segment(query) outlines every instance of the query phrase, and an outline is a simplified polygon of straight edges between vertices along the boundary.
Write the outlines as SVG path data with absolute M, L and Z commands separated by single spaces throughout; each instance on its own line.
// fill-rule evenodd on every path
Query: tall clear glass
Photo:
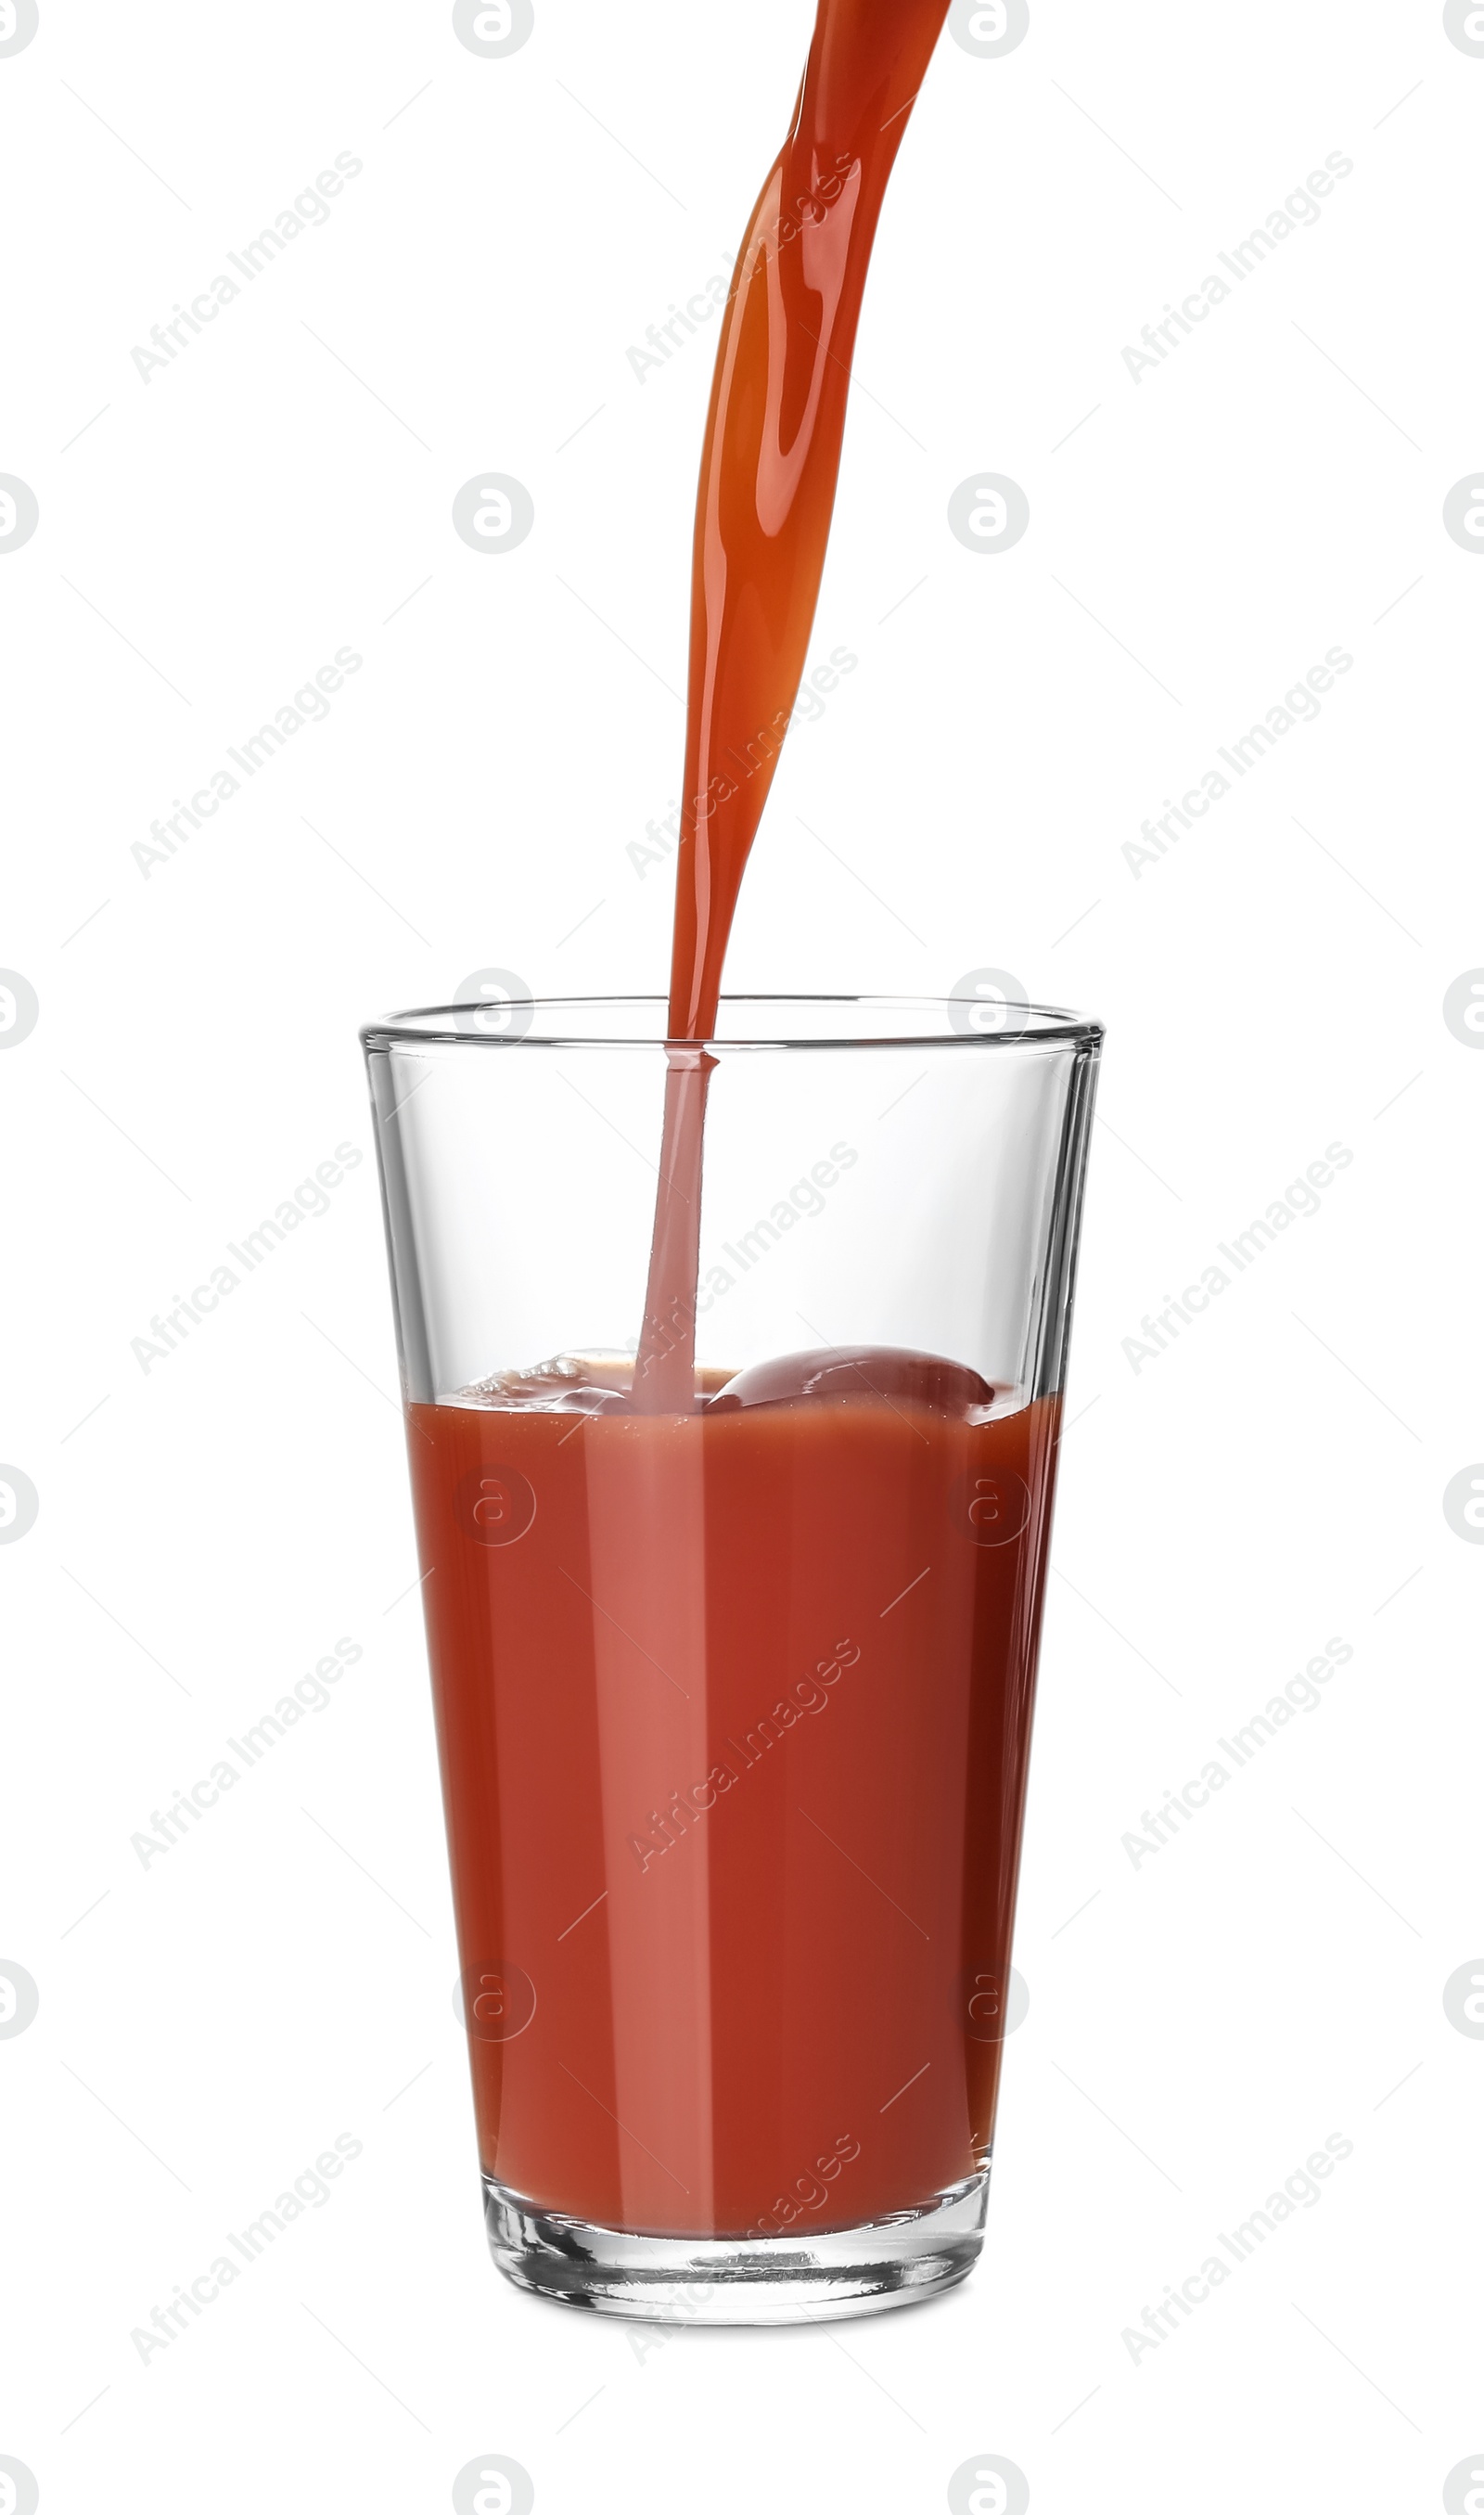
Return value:
M 641 1412 L 633 1384 L 654 1214 L 667 1054 L 661 1000 L 553 1001 L 411 1011 L 363 1032 L 376 1117 L 487 2223 L 495 2261 L 517 2284 L 571 2305 L 651 2319 L 771 2322 L 876 2310 L 936 2292 L 967 2274 L 980 2250 L 1003 2037 L 1036 1660 L 1099 1024 L 1043 1008 L 998 1007 L 994 1028 L 959 1002 L 728 998 L 711 1044 L 691 1410 Z

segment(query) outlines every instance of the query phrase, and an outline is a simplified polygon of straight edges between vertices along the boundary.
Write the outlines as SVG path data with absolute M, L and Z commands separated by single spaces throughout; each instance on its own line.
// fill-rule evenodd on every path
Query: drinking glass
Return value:
M 723 998 L 709 1071 L 689 1405 L 646 1412 L 634 1368 L 646 1294 L 667 1073 L 697 1051 L 666 1042 L 662 1000 L 521 1000 L 407 1011 L 365 1029 L 395 1310 L 482 2181 L 493 2258 L 517 2285 L 573 2306 L 655 2320 L 765 2323 L 873 2311 L 935 2293 L 966 2275 L 980 2251 L 1003 2042 L 1036 1660 L 1099 1024 L 1046 1008 L 928 999 Z

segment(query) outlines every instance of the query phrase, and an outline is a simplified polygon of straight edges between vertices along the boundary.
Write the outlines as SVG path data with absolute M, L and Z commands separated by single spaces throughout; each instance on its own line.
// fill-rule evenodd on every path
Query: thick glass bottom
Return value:
M 972 2176 L 944 2190 L 926 2206 L 841 2230 L 749 2239 L 669 2238 L 629 2233 L 545 2210 L 484 2176 L 488 2243 L 497 2267 L 519 2288 L 574 2308 L 664 2324 L 727 2326 L 779 2324 L 859 2316 L 936 2296 L 969 2275 L 982 2247 L 989 2171 L 988 2162 Z

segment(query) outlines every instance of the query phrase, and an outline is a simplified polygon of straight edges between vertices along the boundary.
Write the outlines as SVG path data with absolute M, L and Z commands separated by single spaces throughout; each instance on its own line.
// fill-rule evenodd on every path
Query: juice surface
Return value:
M 983 2165 L 993 2127 L 1058 1406 L 1049 1397 L 979 1422 L 886 1387 L 883 1395 L 829 1395 L 668 1416 L 461 1404 L 412 1406 L 409 1436 L 481 2159 L 486 2173 L 538 2206 L 642 2233 L 716 2237 L 844 2226 L 923 2204 Z

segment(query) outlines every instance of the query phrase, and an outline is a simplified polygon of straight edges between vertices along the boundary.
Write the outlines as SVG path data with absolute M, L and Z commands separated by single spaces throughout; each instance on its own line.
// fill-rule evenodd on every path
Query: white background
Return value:
M 1481 455 L 1478 253 L 1484 61 L 1449 40 L 1437 6 L 1048 7 L 1004 59 L 941 43 L 901 154 L 874 268 L 817 643 L 859 666 L 787 750 L 738 922 L 729 984 L 942 991 L 977 964 L 1107 1018 L 1016 1952 L 1032 2003 L 1009 2052 L 985 2259 L 936 2307 L 794 2333 L 645 2336 L 518 2298 L 484 2254 L 373 1163 L 172 1355 L 144 1373 L 130 1341 L 343 1141 L 370 1150 L 355 1023 L 499 964 L 545 991 L 663 986 L 671 880 L 625 853 L 679 790 L 690 507 L 712 351 L 709 330 L 639 382 L 625 351 L 726 266 L 789 113 L 811 21 L 805 0 L 723 10 L 540 0 L 530 42 L 491 61 L 457 42 L 446 8 L 42 4 L 38 34 L 0 62 L 7 360 L 0 468 L 35 491 L 39 528 L 0 560 L 9 862 L 0 959 L 36 989 L 38 1025 L 3 1055 L 8 1356 L 0 1453 L 40 1494 L 35 1528 L 0 1552 L 6 1626 L 0 1951 L 39 1985 L 36 2022 L 0 2045 L 7 2165 L 0 2446 L 36 2475 L 43 2508 L 447 2507 L 454 2474 L 481 2453 L 516 2457 L 542 2508 L 935 2509 L 969 2457 L 1009 2456 L 1051 2510 L 1444 2505 L 1444 2478 L 1484 2444 L 1477 2381 L 1481 2043 L 1448 2021 L 1443 1983 L 1481 1951 L 1477 1551 L 1444 1521 L 1444 1485 L 1484 1454 L 1471 1288 L 1483 1060 L 1444 1025 L 1443 991 L 1484 957 L 1477 811 L 1480 562 L 1443 530 L 1443 498 Z M 129 1838 L 344 1635 L 365 1654 L 327 1708 L 147 1872 Z M 331 2197 L 146 2366 L 129 2336 L 342 2131 L 364 2143 Z M 1335 1635 L 1354 1659 L 1178 1838 L 1134 1869 L 1121 1837 Z M 130 849 L 344 645 L 363 669 L 189 845 L 144 877 Z M 129 354 L 345 150 L 364 167 L 314 227 L 146 384 Z M 1336 644 L 1353 668 L 1177 847 L 1134 876 L 1124 845 Z M 1336 150 L 1354 172 L 1227 302 L 1136 385 L 1120 354 Z M 1178 1341 L 1135 1371 L 1123 1342 L 1336 1140 L 1352 1164 Z M 1136 2364 L 1122 2336 L 1333 2132 L 1354 2153 L 1232 2279 Z M 484 464 L 527 484 L 537 522 L 518 551 L 476 556 L 451 530 L 453 495 Z M 1022 484 L 1032 523 L 1013 552 L 970 554 L 946 529 L 947 499 L 977 464 Z

